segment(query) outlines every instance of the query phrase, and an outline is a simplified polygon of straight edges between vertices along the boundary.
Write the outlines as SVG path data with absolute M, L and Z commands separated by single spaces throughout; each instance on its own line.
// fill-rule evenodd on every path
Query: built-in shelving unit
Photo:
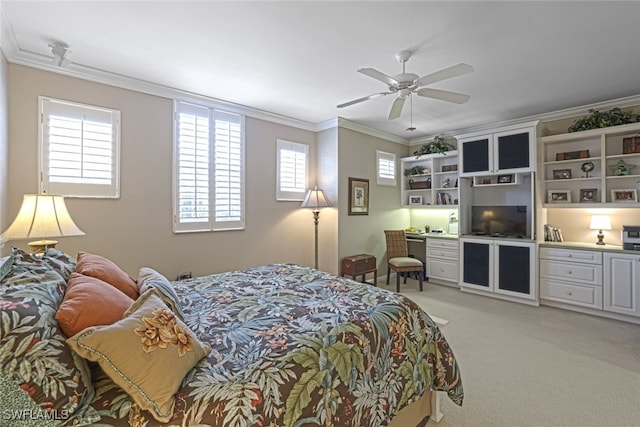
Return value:
M 541 137 L 539 141 L 540 159 L 539 175 L 541 183 L 544 208 L 562 207 L 577 207 L 581 208 L 596 207 L 636 208 L 640 207 L 638 191 L 640 187 L 640 123 Z M 632 143 L 637 140 L 637 149 Z
M 459 200 L 458 181 L 458 160 L 457 151 L 453 150 L 442 154 L 431 154 L 401 158 L 401 163 L 403 175 L 402 180 L 401 203 L 402 207 L 421 208 L 432 208 L 445 207 L 449 208 L 453 205 L 457 205 Z M 422 172 L 408 175 L 403 172 L 416 168 L 422 168 Z

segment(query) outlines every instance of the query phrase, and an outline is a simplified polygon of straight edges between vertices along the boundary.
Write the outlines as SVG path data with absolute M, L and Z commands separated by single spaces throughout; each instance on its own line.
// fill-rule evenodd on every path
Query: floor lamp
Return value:
M 315 268 L 318 269 L 318 234 L 319 212 L 320 214 L 319 208 L 326 207 L 331 207 L 332 205 L 323 190 L 319 189 L 316 185 L 313 190 L 309 190 L 304 200 L 300 206 L 304 208 L 313 208 L 313 214 L 315 229 Z

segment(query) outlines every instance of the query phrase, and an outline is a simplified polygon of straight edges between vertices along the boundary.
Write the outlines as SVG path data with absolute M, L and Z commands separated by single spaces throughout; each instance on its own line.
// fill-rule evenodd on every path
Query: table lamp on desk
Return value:
M 589 229 L 595 230 L 599 230 L 597 236 L 598 240 L 595 245 L 605 245 L 604 239 L 604 235 L 603 230 L 611 230 L 611 224 L 610 219 L 608 215 L 592 215 Z

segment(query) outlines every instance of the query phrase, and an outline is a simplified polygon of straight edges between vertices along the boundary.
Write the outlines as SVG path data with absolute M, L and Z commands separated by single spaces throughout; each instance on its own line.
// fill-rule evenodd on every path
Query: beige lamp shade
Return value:
M 610 219 L 608 215 L 592 215 L 590 225 L 590 229 L 595 230 L 611 230 L 611 224 Z
M 41 241 L 28 243 L 33 247 L 38 246 L 53 247 L 58 242 L 44 239 L 67 236 L 80 236 L 85 234 L 74 222 L 70 216 L 63 197 L 59 196 L 42 194 L 43 195 L 24 195 L 21 207 L 14 221 L 0 236 L 9 239 L 42 239 Z
M 322 189 L 318 189 L 316 185 L 313 190 L 309 190 L 303 201 L 301 205 L 302 208 L 312 208 L 316 209 L 324 207 L 331 207 L 332 205 L 328 198 Z

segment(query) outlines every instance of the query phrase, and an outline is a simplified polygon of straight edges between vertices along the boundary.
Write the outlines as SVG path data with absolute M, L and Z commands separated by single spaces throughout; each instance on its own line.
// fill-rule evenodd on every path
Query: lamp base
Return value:
M 597 235 L 598 241 L 597 240 L 596 245 L 605 245 L 605 242 L 603 241 L 604 237 L 602 230 L 601 229 Z
M 28 243 L 29 247 L 31 248 L 32 252 L 37 254 L 42 253 L 43 253 L 49 248 L 55 248 L 55 247 L 58 242 L 59 241 L 53 240 L 46 240 L 42 239 L 44 240 L 33 241 Z

